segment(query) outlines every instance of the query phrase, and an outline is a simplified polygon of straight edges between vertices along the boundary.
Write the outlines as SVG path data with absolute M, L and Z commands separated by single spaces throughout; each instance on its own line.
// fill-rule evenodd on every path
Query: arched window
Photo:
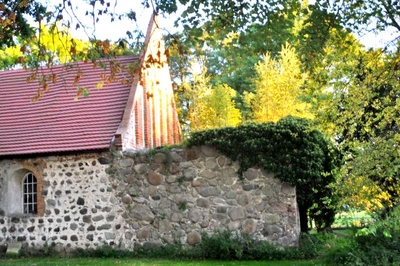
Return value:
M 28 214 L 36 214 L 37 212 L 37 179 L 33 173 L 29 172 L 24 176 L 22 184 L 23 186 L 23 213 Z

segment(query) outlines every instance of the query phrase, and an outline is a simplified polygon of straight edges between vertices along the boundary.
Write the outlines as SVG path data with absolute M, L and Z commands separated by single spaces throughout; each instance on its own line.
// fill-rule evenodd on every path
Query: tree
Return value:
M 15 38 L 28 39 L 34 35 L 34 30 L 29 24 L 27 20 L 26 16 L 31 17 L 37 22 L 42 20 L 46 13 L 46 9 L 40 2 L 33 0 L 5 0 L 0 3 L 0 48 L 4 48 L 9 47 L 15 45 Z
M 272 59 L 270 53 L 264 54 L 262 62 L 257 63 L 255 67 L 256 73 L 256 77 L 254 80 L 255 86 L 255 92 L 245 94 L 245 101 L 249 104 L 252 111 L 254 121 L 261 122 L 271 121 L 276 122 L 282 118 L 290 115 L 300 117 L 311 118 L 312 116 L 307 109 L 307 104 L 299 100 L 302 93 L 300 89 L 306 79 L 306 75 L 301 70 L 301 64 L 294 49 L 287 44 L 281 49 L 279 61 Z
M 397 33 L 397 38 L 399 38 L 400 28 L 400 5 L 399 1 L 385 0 L 375 0 L 353 1 L 349 0 L 341 1 L 336 1 L 325 0 L 316 2 L 316 5 L 319 9 L 324 10 L 330 9 L 332 13 L 337 15 L 338 20 L 340 20 L 341 24 L 353 30 L 369 30 L 382 31 L 387 30 L 390 28 L 394 29 Z
M 194 75 L 194 79 L 190 88 L 185 92 L 188 103 L 188 122 L 191 131 L 195 131 L 228 126 L 237 126 L 241 121 L 241 115 L 239 110 L 235 107 L 233 99 L 236 93 L 235 91 L 225 84 L 222 84 L 211 87 L 209 81 L 209 77 L 206 76 L 206 71 L 205 67 L 200 74 Z
M 369 190 L 376 190 L 376 195 L 370 195 L 376 203 L 372 209 L 377 211 L 388 210 L 400 202 L 400 166 L 398 145 L 400 138 L 400 99 L 400 82 L 399 53 L 391 54 L 386 53 L 381 50 L 371 51 L 361 53 L 354 66 L 352 75 L 348 75 L 334 84 L 332 108 L 328 117 L 333 127 L 333 133 L 336 137 L 340 148 L 345 155 L 346 165 L 342 179 L 343 184 L 355 183 L 359 178 L 369 178 Z M 343 189 L 344 194 L 349 193 L 349 189 Z
M 7 48 L 0 52 L 0 69 L 8 69 L 18 65 L 28 68 L 38 68 L 40 64 L 49 67 L 55 64 L 66 63 L 70 63 L 78 60 L 82 60 L 87 54 L 90 48 L 90 43 L 72 37 L 67 30 L 54 25 L 50 28 L 42 26 L 39 33 L 34 35 L 29 39 L 21 39 L 14 44 L 16 45 Z

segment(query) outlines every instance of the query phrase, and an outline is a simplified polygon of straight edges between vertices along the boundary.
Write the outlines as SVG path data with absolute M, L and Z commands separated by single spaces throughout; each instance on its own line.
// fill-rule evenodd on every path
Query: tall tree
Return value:
M 188 123 L 191 131 L 197 131 L 206 129 L 210 129 L 228 126 L 237 126 L 241 121 L 241 116 L 240 111 L 236 108 L 233 100 L 237 92 L 225 84 L 219 84 L 213 87 L 212 87 L 206 74 L 207 72 L 205 68 L 203 71 L 199 74 L 194 75 L 194 79 L 187 92 L 186 90 L 189 109 L 188 116 Z
M 348 75 L 335 83 L 333 94 L 332 108 L 329 117 L 333 126 L 335 135 L 346 160 L 344 179 L 356 180 L 360 178 L 368 178 L 371 182 L 371 188 L 377 186 L 382 193 L 378 193 L 373 197 L 381 200 L 375 206 L 378 211 L 387 210 L 400 202 L 400 165 L 398 144 L 400 139 L 400 89 L 399 82 L 400 78 L 399 53 L 389 54 L 381 50 L 372 50 L 367 52 L 362 51 L 352 70 L 352 75 Z
M 301 64 L 294 49 L 288 45 L 283 46 L 278 60 L 272 59 L 270 52 L 264 55 L 263 61 L 257 63 L 255 67 L 256 71 L 256 78 L 254 79 L 255 87 L 255 92 L 245 94 L 246 101 L 250 106 L 254 121 L 263 122 L 270 121 L 275 122 L 289 115 L 308 118 L 313 117 L 307 108 L 307 104 L 303 102 L 299 99 L 302 93 L 301 88 L 306 78 L 306 74 L 301 71 Z

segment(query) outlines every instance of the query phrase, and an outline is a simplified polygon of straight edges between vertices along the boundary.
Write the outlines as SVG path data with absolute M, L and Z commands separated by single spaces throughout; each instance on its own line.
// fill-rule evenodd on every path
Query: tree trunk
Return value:
M 308 208 L 304 206 L 299 204 L 298 206 L 299 208 L 300 222 L 300 226 L 301 232 L 308 232 L 308 221 L 307 210 Z

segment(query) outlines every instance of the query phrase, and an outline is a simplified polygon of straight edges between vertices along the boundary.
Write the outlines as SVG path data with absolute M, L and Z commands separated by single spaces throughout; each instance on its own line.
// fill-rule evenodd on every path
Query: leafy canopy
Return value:
M 275 122 L 286 116 L 290 115 L 299 117 L 312 118 L 312 115 L 308 112 L 306 103 L 302 102 L 299 98 L 302 93 L 301 88 L 306 78 L 306 74 L 301 71 L 301 64 L 294 49 L 287 44 L 280 50 L 280 59 L 273 59 L 270 53 L 264 54 L 263 60 L 255 65 L 256 75 L 254 81 L 255 93 L 245 93 L 245 100 L 252 111 L 252 121 L 263 122 L 270 121 Z

